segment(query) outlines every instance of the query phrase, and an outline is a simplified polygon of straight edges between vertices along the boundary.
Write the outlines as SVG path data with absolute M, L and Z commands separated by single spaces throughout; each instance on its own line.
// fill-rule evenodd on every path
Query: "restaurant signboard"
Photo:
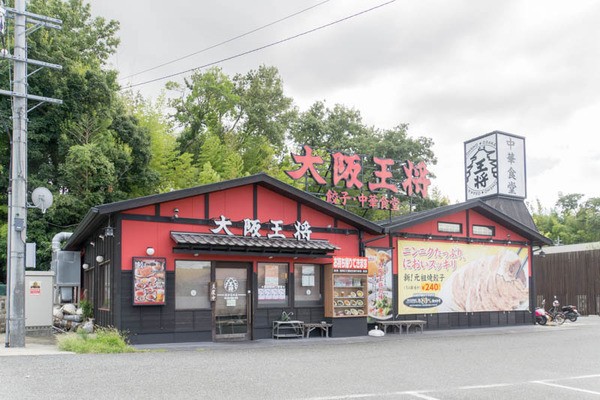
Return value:
M 374 171 L 370 174 L 365 174 L 364 167 L 364 157 L 355 154 L 347 155 L 340 152 L 330 152 L 331 160 L 329 170 L 331 170 L 331 182 L 328 183 L 316 167 L 325 163 L 321 156 L 313 154 L 313 149 L 309 146 L 303 145 L 303 154 L 291 154 L 293 161 L 301 166 L 298 169 L 284 172 L 291 178 L 297 180 L 310 177 L 319 185 L 329 187 L 325 196 L 328 203 L 345 206 L 350 202 L 355 202 L 362 208 L 393 210 L 398 210 L 400 202 L 395 194 L 416 195 L 426 199 L 428 188 L 431 182 L 428 177 L 429 173 L 427 166 L 423 161 L 416 163 L 409 161 L 398 165 L 394 159 L 373 157 Z M 350 192 L 349 189 L 354 189 L 355 193 Z M 365 186 L 364 180 L 368 180 Z
M 411 241 L 402 240 L 398 242 L 398 314 L 451 312 L 481 312 L 529 310 L 529 292 L 528 279 L 529 269 L 527 248 L 518 246 L 479 245 L 449 242 Z
M 526 198 L 525 144 L 525 138 L 501 132 L 496 131 L 489 134 L 465 142 L 465 184 L 466 200 L 493 195 L 501 195 L 523 199 Z

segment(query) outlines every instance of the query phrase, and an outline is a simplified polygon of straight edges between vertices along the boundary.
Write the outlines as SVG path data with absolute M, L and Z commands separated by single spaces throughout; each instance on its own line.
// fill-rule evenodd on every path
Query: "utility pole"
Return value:
M 6 347 L 25 347 L 25 259 L 27 216 L 27 166 L 28 162 L 27 149 L 27 113 L 45 102 L 62 104 L 61 100 L 32 95 L 28 94 L 27 78 L 44 67 L 61 69 L 61 66 L 27 58 L 27 34 L 43 27 L 59 29 L 63 21 L 26 12 L 26 0 L 15 0 L 15 9 L 0 6 L 5 10 L 8 18 L 14 18 L 14 55 L 11 55 L 3 48 L 0 57 L 13 61 L 12 91 L 0 90 L 0 94 L 12 96 L 12 119 L 13 127 L 11 165 L 11 180 L 9 190 L 7 275 L 8 281 L 7 302 Z M 28 75 L 28 64 L 37 65 L 38 69 Z M 40 102 L 28 110 L 28 99 Z M 31 28 L 27 29 L 27 24 L 32 24 Z

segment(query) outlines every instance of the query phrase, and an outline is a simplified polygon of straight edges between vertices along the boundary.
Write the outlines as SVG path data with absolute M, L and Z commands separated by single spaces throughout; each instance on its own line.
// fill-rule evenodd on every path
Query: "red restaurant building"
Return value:
M 273 337 L 273 322 L 279 320 L 284 312 L 293 314 L 293 319 L 308 323 L 326 321 L 331 324 L 331 336 L 364 336 L 376 321 L 390 319 L 422 319 L 427 321 L 426 329 L 438 329 L 531 323 L 533 306 L 532 253 L 534 247 L 551 243 L 535 227 L 523 201 L 496 196 L 484 200 L 478 199 L 374 223 L 262 173 L 243 178 L 98 206 L 90 210 L 66 244 L 65 250 L 80 252 L 82 259 L 82 288 L 93 305 L 95 323 L 128 332 L 132 343 L 247 340 Z

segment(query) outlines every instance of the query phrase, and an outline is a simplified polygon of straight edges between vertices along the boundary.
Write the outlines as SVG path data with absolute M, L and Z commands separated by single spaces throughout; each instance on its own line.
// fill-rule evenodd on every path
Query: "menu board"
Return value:
M 166 259 L 162 258 L 138 257 L 140 258 L 133 258 L 133 305 L 165 305 L 165 300 Z

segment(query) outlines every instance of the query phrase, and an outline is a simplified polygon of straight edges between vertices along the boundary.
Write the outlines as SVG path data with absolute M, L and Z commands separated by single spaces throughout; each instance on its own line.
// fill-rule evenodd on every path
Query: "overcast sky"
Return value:
M 141 83 L 201 66 L 285 39 L 381 5 L 375 9 L 289 41 L 218 64 L 227 74 L 244 73 L 263 64 L 277 67 L 284 82 L 285 92 L 303 112 L 315 101 L 324 100 L 331 108 L 337 103 L 360 110 L 365 123 L 382 129 L 408 122 L 410 137 L 426 136 L 434 140 L 438 164 L 429 168 L 437 177 L 431 182 L 453 201 L 464 201 L 464 141 L 498 130 L 526 137 L 528 202 L 540 200 L 545 207 L 553 206 L 560 193 L 582 193 L 589 197 L 600 197 L 600 140 L 597 136 L 600 114 L 600 2 L 592 0 L 511 0 L 449 1 L 445 0 L 379 1 L 319 0 L 303 1 L 265 0 L 171 1 L 143 0 L 90 0 L 93 14 L 120 21 L 121 45 L 111 64 L 121 72 L 122 85 Z M 129 76 L 199 51 L 296 13 L 312 6 L 316 7 L 264 29 L 212 49 L 133 77 Z M 134 87 L 147 97 L 155 99 L 167 80 Z M 170 79 L 179 82 L 187 73 Z

